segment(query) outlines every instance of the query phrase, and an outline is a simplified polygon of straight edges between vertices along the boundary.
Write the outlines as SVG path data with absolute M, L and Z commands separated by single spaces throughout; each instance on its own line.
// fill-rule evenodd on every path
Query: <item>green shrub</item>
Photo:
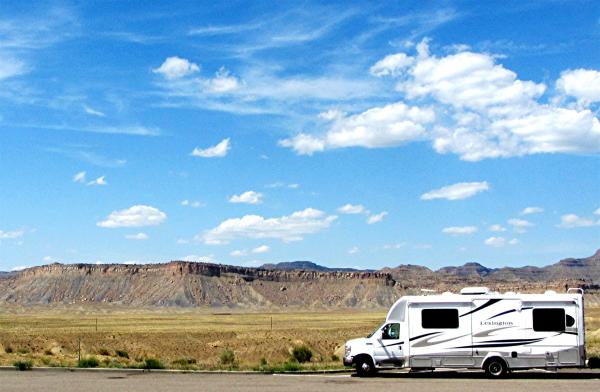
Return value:
M 94 357 L 92 357 L 82 358 L 78 365 L 79 368 L 94 368 L 99 366 L 99 361 Z
M 41 363 L 46 366 L 49 366 L 51 362 L 50 358 L 44 357 L 40 359 Z
M 50 349 L 46 349 L 44 352 L 45 355 L 52 356 L 53 354 L 51 350 Z
M 165 368 L 161 361 L 157 359 L 153 358 L 149 358 L 145 359 L 143 368 L 148 370 L 153 369 L 163 369 Z
M 113 359 L 109 361 L 108 360 L 107 367 L 112 368 L 123 368 L 123 364 L 116 360 Z
M 98 354 L 101 355 L 106 356 L 110 356 L 110 352 L 106 349 L 104 348 L 102 348 L 98 350 Z
M 11 346 L 7 346 L 5 349 L 5 352 L 8 354 L 12 354 L 14 351 L 12 347 Z
M 226 350 L 223 350 L 220 356 L 220 360 L 221 364 L 226 365 L 233 365 L 235 362 L 235 354 L 232 350 L 228 349 L 224 349 Z
M 33 362 L 30 360 L 20 360 L 15 362 L 14 361 L 13 365 L 16 369 L 22 371 L 31 370 L 33 366 Z
M 284 371 L 297 371 L 301 369 L 301 367 L 299 363 L 293 360 L 291 360 L 289 361 L 284 363 L 282 369 Z
M 310 348 L 305 345 L 295 347 L 292 352 L 292 355 L 295 360 L 300 363 L 308 362 L 312 359 L 313 354 Z
M 260 366 L 264 366 L 263 367 L 267 365 L 267 361 L 266 358 L 262 357 L 260 360 Z
M 600 368 L 600 357 L 597 356 L 593 356 L 588 358 L 588 367 L 591 368 Z
M 125 358 L 129 359 L 129 355 L 127 351 L 123 350 L 116 350 L 116 354 L 118 357 Z
M 339 361 L 339 357 L 335 354 L 334 353 L 331 357 L 331 360 L 335 362 Z

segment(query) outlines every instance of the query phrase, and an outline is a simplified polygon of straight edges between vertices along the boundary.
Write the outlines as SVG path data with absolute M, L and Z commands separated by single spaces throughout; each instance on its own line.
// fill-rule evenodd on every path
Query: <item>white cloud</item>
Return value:
M 73 176 L 73 182 L 81 183 L 85 183 L 86 179 L 86 172 L 84 171 L 80 171 Z
M 2 56 L 5 58 L 0 59 L 0 80 L 6 79 L 24 74 L 29 70 L 25 63 L 15 58 L 6 57 Z
M 105 228 L 136 227 L 152 226 L 159 225 L 167 219 L 167 215 L 165 213 L 154 207 L 145 205 L 135 205 L 130 208 L 118 211 L 114 211 L 103 221 L 98 222 L 97 226 Z
M 405 246 L 407 244 L 405 243 L 394 243 L 392 244 L 385 244 L 382 248 L 387 250 L 390 249 L 399 249 Z
M 16 239 L 20 238 L 25 234 L 25 230 L 19 229 L 21 230 L 7 231 L 0 230 L 0 240 L 5 239 Z
M 473 226 L 453 226 L 451 227 L 447 227 L 442 229 L 442 232 L 446 234 L 457 235 L 465 235 L 472 234 L 478 231 L 477 227 Z
M 214 93 L 225 93 L 233 91 L 239 89 L 241 85 L 239 79 L 234 76 L 230 75 L 229 71 L 222 66 L 216 73 L 214 78 L 210 79 L 206 81 L 206 85 L 207 91 Z
M 561 216 L 561 222 L 557 227 L 566 228 L 589 227 L 599 225 L 600 221 L 596 221 L 592 219 L 579 216 L 575 214 L 567 214 Z
M 270 247 L 266 245 L 262 245 L 255 248 L 253 248 L 251 252 L 255 254 L 261 254 L 266 253 L 270 251 Z
M 462 200 L 473 196 L 481 192 L 489 190 L 490 188 L 488 183 L 484 181 L 485 182 L 464 182 L 458 183 L 433 190 L 421 195 L 422 200 L 444 199 L 449 200 Z
M 600 208 L 599 208 L 595 210 L 594 213 L 594 214 L 599 215 L 600 215 Z
M 44 256 L 42 259 L 43 262 L 48 263 L 58 262 L 58 260 L 51 256 Z
M 103 186 L 107 185 L 107 183 L 105 179 L 105 176 L 101 176 L 87 183 L 88 186 Z
M 252 191 L 247 191 L 239 195 L 234 195 L 229 198 L 229 202 L 232 203 L 256 204 L 262 203 L 263 194 L 258 192 Z
M 230 138 L 224 139 L 216 145 L 204 149 L 200 149 L 197 147 L 192 151 L 191 155 L 193 156 L 207 158 L 221 157 L 225 157 L 230 149 Z
M 349 203 L 342 206 L 340 207 L 336 210 L 340 213 L 345 214 L 361 214 L 367 212 L 368 212 L 364 206 L 360 204 L 356 205 L 354 205 Z
M 165 78 L 170 80 L 184 77 L 199 71 L 201 69 L 197 64 L 193 63 L 186 59 L 175 56 L 173 57 L 169 57 L 163 62 L 161 66 L 157 68 L 152 70 L 155 73 L 163 75 Z
M 528 230 L 526 229 L 534 226 L 534 224 L 526 220 L 514 218 L 507 220 L 508 224 L 512 226 L 514 231 L 520 233 L 524 233 Z
M 520 214 L 522 215 L 526 215 L 540 213 L 544 211 L 544 209 L 540 207 L 526 207 L 526 208 L 522 210 Z
M 502 247 L 508 245 L 515 245 L 519 243 L 520 242 L 516 239 L 507 240 L 506 238 L 502 237 L 490 237 L 484 241 L 484 244 L 493 247 Z
M 561 77 L 556 82 L 557 89 L 566 95 L 574 97 L 584 104 L 589 104 L 595 102 L 600 102 L 600 72 L 596 70 L 584 69 L 576 69 L 574 70 L 568 70 L 561 73 Z
M 360 249 L 356 246 L 353 246 L 353 247 L 349 249 L 347 253 L 350 254 L 354 254 L 358 253 Z
M 189 243 L 189 240 L 182 238 L 180 238 L 176 240 L 176 243 L 179 245 L 184 245 Z
M 496 224 L 489 226 L 488 230 L 492 232 L 502 232 L 506 231 L 506 227 L 505 229 L 502 225 Z
M 193 208 L 197 208 L 204 207 L 205 205 L 205 204 L 199 201 L 191 201 L 186 199 L 186 200 L 181 201 L 181 206 L 188 206 Z
M 210 254 L 211 255 L 195 255 L 191 254 L 193 255 L 188 255 L 181 258 L 182 261 L 195 262 L 211 263 L 215 263 L 214 255 Z
M 312 135 L 301 133 L 291 138 L 280 140 L 278 145 L 291 148 L 300 155 L 308 155 L 328 149 L 332 149 L 348 147 L 359 147 L 374 148 L 398 146 L 409 141 L 413 141 L 423 138 L 425 131 L 424 124 L 433 122 L 435 118 L 434 111 L 428 108 L 420 108 L 416 106 L 408 106 L 402 102 L 397 102 L 386 106 L 373 108 L 359 114 L 347 116 L 341 115 L 333 120 L 332 124 L 326 133 L 321 135 Z
M 308 208 L 304 210 L 295 212 L 290 215 L 272 218 L 266 218 L 256 215 L 246 215 L 240 218 L 236 218 L 228 219 L 222 222 L 216 227 L 205 232 L 197 236 L 196 239 L 212 245 L 225 244 L 235 239 L 242 238 L 263 239 L 270 238 L 279 239 L 286 242 L 302 240 L 305 235 L 309 234 L 313 234 L 328 228 L 337 217 L 333 215 L 328 216 L 322 211 L 312 208 Z
M 382 213 L 370 215 L 367 220 L 367 224 L 371 225 L 382 221 L 387 214 L 388 216 L 388 212 L 386 211 L 380 212 Z
M 143 241 L 144 240 L 148 240 L 149 238 L 150 237 L 146 234 L 142 232 L 135 234 L 131 234 L 125 235 L 125 237 L 126 239 Z
M 387 56 L 372 67 L 371 72 L 379 76 L 388 76 L 397 82 L 396 89 L 403 94 L 405 103 L 401 102 L 371 109 L 359 114 L 336 116 L 329 130 L 323 134 L 302 133 L 279 142 L 281 146 L 293 148 L 296 153 L 307 155 L 334 148 L 357 147 L 375 148 L 396 146 L 407 142 L 428 140 L 439 154 L 452 153 L 467 161 L 545 153 L 594 153 L 600 151 L 600 122 L 595 113 L 588 109 L 578 109 L 572 105 L 560 106 L 560 99 L 544 99 L 546 84 L 519 79 L 516 73 L 496 62 L 498 58 L 488 54 L 471 52 L 462 47 L 459 52 L 440 57 L 431 54 L 426 39 L 417 45 L 416 56 L 399 53 Z M 580 100 L 596 101 L 599 89 L 595 88 L 600 72 L 585 70 L 565 73 L 559 86 L 578 96 Z M 409 106 L 413 103 L 427 102 L 427 107 Z
M 235 257 L 242 257 L 247 255 L 247 251 L 245 250 L 235 250 L 231 252 L 230 251 L 230 256 Z
M 385 57 L 381 60 L 374 64 L 370 69 L 370 73 L 376 76 L 396 76 L 403 70 L 414 62 L 414 58 L 408 56 L 404 53 L 396 53 L 398 54 L 389 55 Z
M 105 117 L 105 113 L 102 112 L 94 109 L 84 104 L 83 107 L 84 111 L 88 114 L 99 117 Z
M 16 272 L 21 271 L 25 269 L 30 268 L 30 266 L 22 265 L 20 266 L 16 266 L 12 268 L 11 267 L 11 272 Z

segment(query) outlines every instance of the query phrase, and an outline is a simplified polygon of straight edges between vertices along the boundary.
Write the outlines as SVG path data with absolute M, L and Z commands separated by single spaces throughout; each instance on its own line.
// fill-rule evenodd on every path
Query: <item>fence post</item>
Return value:
M 81 364 L 81 338 L 79 335 L 78 340 L 78 368 Z

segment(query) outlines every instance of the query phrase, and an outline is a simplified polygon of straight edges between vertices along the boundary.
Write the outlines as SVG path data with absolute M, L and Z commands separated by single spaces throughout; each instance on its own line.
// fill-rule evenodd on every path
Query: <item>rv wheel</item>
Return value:
M 493 357 L 488 360 L 484 366 L 484 370 L 489 377 L 498 378 L 505 376 L 508 370 L 506 364 L 504 360 L 498 357 Z
M 376 369 L 371 359 L 370 358 L 365 356 L 366 357 L 359 357 L 356 361 L 356 371 L 358 376 L 361 377 L 366 377 L 374 375 L 376 373 Z

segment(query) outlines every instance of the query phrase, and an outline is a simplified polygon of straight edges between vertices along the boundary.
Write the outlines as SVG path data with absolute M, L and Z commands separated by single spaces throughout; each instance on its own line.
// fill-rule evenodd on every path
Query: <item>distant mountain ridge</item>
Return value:
M 449 291 L 458 292 L 462 287 L 485 285 L 496 291 L 542 292 L 551 289 L 562 292 L 568 287 L 581 287 L 587 290 L 592 301 L 598 301 L 600 290 L 600 250 L 588 258 L 569 258 L 545 267 L 518 267 L 488 268 L 478 263 L 467 263 L 462 266 L 441 268 L 436 271 L 417 265 L 401 265 L 376 271 L 362 271 L 324 267 L 312 262 L 304 261 L 281 263 L 254 268 L 215 264 L 180 261 L 158 264 L 133 265 L 113 264 L 51 264 L 8 273 L 0 274 L 0 304 L 33 305 L 98 304 L 113 304 L 133 307 L 150 306 L 221 307 L 238 307 L 246 310 L 294 307 L 303 309 L 326 308 L 361 308 L 376 309 L 389 307 L 400 295 L 421 293 L 421 289 L 431 289 L 438 292 Z

